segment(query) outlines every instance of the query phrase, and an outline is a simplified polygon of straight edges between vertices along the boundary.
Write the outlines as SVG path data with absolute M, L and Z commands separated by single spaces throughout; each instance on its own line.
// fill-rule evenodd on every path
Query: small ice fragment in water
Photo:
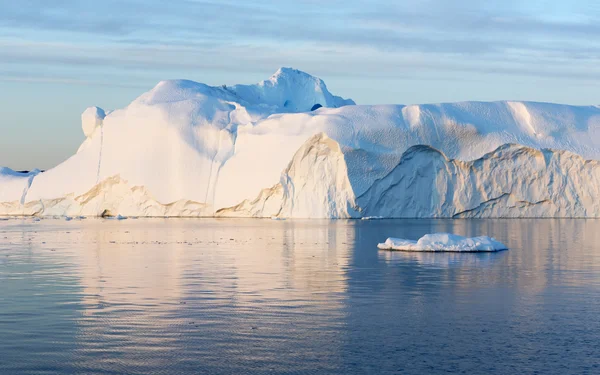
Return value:
M 128 218 L 125 216 L 121 216 L 123 215 L 119 214 L 116 216 L 106 216 L 105 219 L 112 220 L 125 220 Z
M 508 247 L 495 239 L 486 236 L 474 237 L 470 238 L 447 233 L 438 233 L 434 234 L 428 234 L 422 237 L 417 241 L 395 238 L 389 238 L 383 243 L 378 244 L 379 249 L 387 250 L 429 252 L 491 252 L 504 250 L 508 250 Z

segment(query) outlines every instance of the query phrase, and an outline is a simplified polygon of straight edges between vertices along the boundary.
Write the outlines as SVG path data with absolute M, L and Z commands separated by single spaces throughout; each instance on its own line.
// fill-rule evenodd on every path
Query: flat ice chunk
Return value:
M 404 251 L 429 252 L 491 252 L 504 250 L 508 250 L 507 246 L 493 238 L 485 236 L 475 237 L 470 238 L 447 233 L 426 234 L 417 241 L 395 238 L 389 238 L 383 243 L 378 244 L 378 249 Z

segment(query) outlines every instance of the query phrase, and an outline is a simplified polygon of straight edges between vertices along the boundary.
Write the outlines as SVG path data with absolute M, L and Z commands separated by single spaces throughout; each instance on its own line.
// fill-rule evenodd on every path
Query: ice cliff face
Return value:
M 600 162 L 587 160 L 568 151 L 538 150 L 522 146 L 507 144 L 477 160 L 466 162 L 448 159 L 444 154 L 428 146 L 414 146 L 404 154 L 398 166 L 384 178 L 375 182 L 371 188 L 357 200 L 365 215 L 396 218 L 435 217 L 600 217 Z
M 79 196 L 71 194 L 53 199 L 42 199 L 26 202 L 6 202 L 0 203 L 0 212 L 5 215 L 18 216 L 118 216 L 177 217 L 193 217 L 212 216 L 212 210 L 204 204 L 187 200 L 180 200 L 166 204 L 156 201 L 144 187 L 132 186 L 118 176 L 106 179 L 85 193 Z
M 234 207 L 219 210 L 216 215 L 223 216 L 298 218 L 343 218 L 360 217 L 356 209 L 355 196 L 348 178 L 346 163 L 342 152 L 338 143 L 328 137 L 323 132 L 312 137 L 297 151 L 292 160 L 281 176 L 280 182 L 271 188 L 261 191 L 257 198 L 251 201 L 247 200 Z
M 356 198 L 348 177 L 346 162 L 339 144 L 322 133 L 312 137 L 297 151 L 286 169 L 281 173 L 280 182 L 269 188 L 262 190 L 255 199 L 246 200 L 235 206 L 216 210 L 207 204 L 183 199 L 165 204 L 158 202 L 146 188 L 132 185 L 117 176 L 107 178 L 79 197 L 72 194 L 58 198 L 24 202 L 23 200 L 0 203 L 0 212 L 5 215 L 76 216 L 123 216 L 233 217 L 330 218 L 384 217 L 389 218 L 458 217 L 600 217 L 600 162 L 587 160 L 568 151 L 538 150 L 523 146 L 507 144 L 481 158 L 467 162 L 447 158 L 443 153 L 428 146 L 414 146 L 404 153 L 398 165 L 385 177 L 376 181 L 364 194 Z M 16 190 L 23 189 L 23 195 L 36 172 L 21 176 L 13 171 L 4 175 L 15 176 L 12 182 Z
M 385 179 L 398 169 L 403 153 L 416 145 L 428 145 L 442 152 L 457 163 L 475 160 L 505 144 L 518 144 L 536 149 L 549 148 L 573 152 L 587 159 L 600 159 L 600 108 L 524 102 L 473 102 L 421 105 L 360 106 L 330 93 L 322 80 L 297 70 L 282 68 L 269 79 L 254 85 L 212 86 L 186 80 L 164 81 L 122 109 L 106 112 L 96 107 L 89 108 L 82 114 L 82 127 L 86 138 L 75 155 L 44 173 L 25 175 L 0 171 L 0 214 L 14 213 L 59 214 L 65 205 L 47 205 L 40 211 L 35 204 L 82 197 L 95 190 L 115 213 L 125 214 L 125 197 L 142 188 L 146 192 L 130 202 L 127 211 L 134 215 L 232 215 L 298 217 L 352 217 L 374 211 L 373 205 L 365 201 Z M 420 215 L 439 215 L 454 215 L 472 203 L 444 200 L 446 206 L 438 208 L 419 201 Z M 96 216 L 101 213 L 90 204 L 70 203 L 68 209 Z M 568 174 L 560 178 L 576 182 L 587 177 L 572 168 L 563 169 Z M 164 207 L 174 202 L 193 202 L 193 209 L 147 208 Z M 512 202 L 507 195 L 492 202 L 506 206 Z M 587 210 L 576 211 L 588 216 L 595 210 L 582 201 Z M 355 203 L 362 208 L 362 214 L 354 211 Z M 120 183 L 106 185 L 118 176 Z M 252 203 L 256 200 L 265 204 L 261 208 Z M 452 211 L 447 205 L 454 205 L 460 210 Z M 112 192 L 105 195 L 97 186 Z M 481 209 L 480 216 L 492 211 Z

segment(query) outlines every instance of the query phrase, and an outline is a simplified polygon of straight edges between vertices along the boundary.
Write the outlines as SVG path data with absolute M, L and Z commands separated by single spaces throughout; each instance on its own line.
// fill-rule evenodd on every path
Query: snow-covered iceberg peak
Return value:
M 389 238 L 383 243 L 378 244 L 378 249 L 388 250 L 405 251 L 428 252 L 491 252 L 505 250 L 509 249 L 506 245 L 492 238 L 486 236 L 474 237 L 470 238 L 448 233 L 437 233 L 433 234 L 426 234 L 417 241 L 395 238 Z
M 280 68 L 268 79 L 253 85 L 235 85 L 229 89 L 240 97 L 252 104 L 260 104 L 278 107 L 281 112 L 307 112 L 322 107 L 331 107 L 335 108 L 347 105 L 355 105 L 354 101 L 350 99 L 345 99 L 331 94 L 327 88 L 323 80 L 302 71 L 290 68 Z
M 203 114 L 210 119 L 214 117 L 210 114 L 216 110 L 229 111 L 238 107 L 249 108 L 254 116 L 254 120 L 276 113 L 290 113 L 309 112 L 321 107 L 335 108 L 355 104 L 354 100 L 344 98 L 331 94 L 323 80 L 299 70 L 288 68 L 279 68 L 269 79 L 253 84 L 244 84 L 213 86 L 188 80 L 167 80 L 159 82 L 154 88 L 142 95 L 133 102 L 133 106 L 160 106 L 169 105 L 179 107 L 193 105 L 204 107 Z

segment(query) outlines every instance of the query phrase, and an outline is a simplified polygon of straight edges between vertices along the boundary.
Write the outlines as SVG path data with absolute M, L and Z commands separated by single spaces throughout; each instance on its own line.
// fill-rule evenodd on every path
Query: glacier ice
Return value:
M 518 145 L 506 144 L 478 159 L 467 162 L 449 158 L 439 151 L 427 146 L 414 146 L 405 152 L 400 162 L 387 176 L 374 182 L 367 192 L 357 198 L 357 203 L 365 216 L 380 216 L 392 218 L 445 217 L 465 218 L 470 217 L 600 217 L 600 162 L 587 160 L 570 152 L 545 149 L 540 150 Z
M 226 89 L 243 100 L 253 105 L 268 106 L 274 107 L 277 113 L 290 112 L 305 112 L 312 111 L 320 107 L 338 108 L 337 107 L 356 104 L 350 99 L 345 99 L 331 94 L 322 80 L 299 70 L 288 68 L 280 68 L 268 79 L 257 84 L 249 85 L 235 85 Z
M 153 217 L 204 217 L 212 216 L 212 210 L 204 204 L 183 199 L 165 204 L 156 201 L 150 193 L 142 186 L 133 186 L 118 176 L 106 179 L 85 193 L 80 195 L 68 194 L 64 196 L 51 199 L 42 199 L 29 201 L 23 205 L 19 201 L 7 202 L 0 202 L 0 214 L 12 216 L 24 215 L 29 216 L 35 215 L 44 216 L 87 216 L 122 217 L 142 216 Z
M 474 237 L 470 238 L 448 233 L 436 233 L 434 234 L 427 234 L 416 241 L 405 239 L 393 238 L 389 238 L 383 243 L 378 244 L 378 249 L 416 252 L 492 252 L 496 251 L 507 250 L 507 246 L 493 238 L 485 236 Z
M 599 216 L 596 161 L 600 158 L 600 107 L 524 102 L 470 102 L 418 105 L 355 105 L 353 101 L 331 94 L 322 80 L 300 71 L 283 67 L 268 79 L 255 85 L 211 86 L 187 80 L 163 81 L 124 108 L 109 112 L 93 106 L 82 113 L 82 125 L 86 138 L 75 155 L 46 172 L 26 175 L 0 170 L 0 215 L 102 215 L 105 209 L 115 216 L 229 216 L 339 218 L 374 216 L 395 217 Z
M 436 217 L 600 217 L 600 162 L 587 160 L 567 151 L 539 150 L 517 145 L 505 145 L 477 160 L 466 162 L 449 159 L 439 151 L 427 146 L 415 146 L 405 152 L 399 163 L 387 176 L 374 182 L 369 190 L 357 198 L 350 183 L 344 157 L 339 144 L 322 132 L 308 139 L 281 174 L 279 183 L 263 190 L 253 199 L 247 199 L 237 205 L 216 210 L 209 204 L 184 199 L 164 204 L 156 200 L 145 187 L 132 185 L 118 176 L 107 178 L 82 195 L 69 194 L 60 198 L 33 200 L 24 204 L 18 201 L 0 203 L 0 212 L 6 215 L 20 215 L 149 216 L 303 218 L 362 218 L 366 219 Z M 26 188 L 25 177 L 16 176 L 17 190 Z
M 398 165 L 386 176 L 375 181 L 365 193 L 357 197 L 346 175 L 347 169 L 339 145 L 325 135 L 321 134 L 311 138 L 296 154 L 282 175 L 280 183 L 263 191 L 253 200 L 246 200 L 234 207 L 218 210 L 217 216 L 323 218 L 352 218 L 361 217 L 366 220 L 386 218 L 473 217 L 600 217 L 600 162 L 587 160 L 568 151 L 538 150 L 523 146 L 510 144 L 504 145 L 478 159 L 467 162 L 450 159 L 439 151 L 427 146 L 413 146 L 404 153 Z
M 102 123 L 106 115 L 103 109 L 96 107 L 89 107 L 83 112 L 81 116 L 82 126 L 83 131 L 86 137 L 90 137 L 98 127 L 102 126 Z
M 319 133 L 308 140 L 296 153 L 287 167 L 283 172 L 279 183 L 269 189 L 263 190 L 255 200 L 251 201 L 246 200 L 234 207 L 217 211 L 218 216 L 268 217 L 325 218 L 350 218 L 359 216 L 355 202 L 355 196 L 349 181 L 344 156 L 338 144 L 323 133 Z
M 18 172 L 6 167 L 0 167 L 0 202 L 4 202 L 17 199 L 20 204 L 24 204 L 27 198 L 27 195 L 35 177 L 40 173 L 39 169 L 23 173 L 24 172 Z

